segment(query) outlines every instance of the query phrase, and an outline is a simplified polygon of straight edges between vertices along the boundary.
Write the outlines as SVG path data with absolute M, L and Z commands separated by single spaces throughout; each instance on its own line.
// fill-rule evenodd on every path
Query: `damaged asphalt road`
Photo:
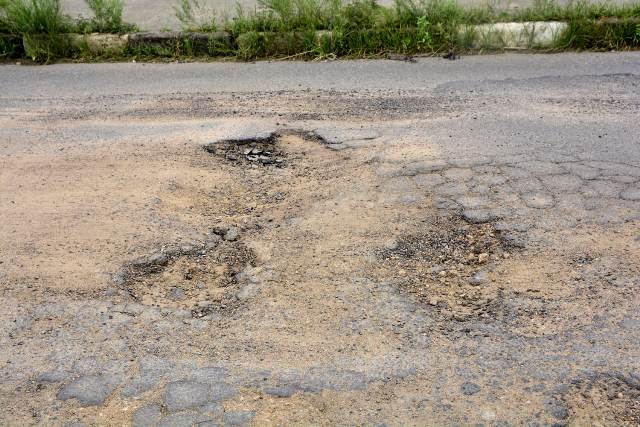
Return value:
M 454 62 L 430 59 L 411 64 L 393 61 L 233 64 L 96 64 L 1 68 L 7 90 L 0 95 L 0 325 L 0 423 L 4 425 L 124 425 L 147 426 L 234 425 L 637 425 L 640 421 L 640 150 L 640 82 L 638 53 L 616 54 L 518 55 L 470 57 Z

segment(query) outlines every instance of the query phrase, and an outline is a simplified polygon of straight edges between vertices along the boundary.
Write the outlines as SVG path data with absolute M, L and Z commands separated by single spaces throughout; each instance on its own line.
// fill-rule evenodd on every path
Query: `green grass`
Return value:
M 626 49 L 639 47 L 636 20 L 640 15 L 640 2 L 631 5 L 617 6 L 610 3 L 590 3 L 580 0 L 561 6 L 552 0 L 539 0 L 532 6 L 515 13 L 497 10 L 489 5 L 473 8 L 464 8 L 452 0 L 396 0 L 392 7 L 382 7 L 370 0 L 357 0 L 347 3 L 336 0 L 260 0 L 258 9 L 248 12 L 239 7 L 234 18 L 220 22 L 215 26 L 233 34 L 238 43 L 238 56 L 244 59 L 290 56 L 322 57 L 327 55 L 354 57 L 382 55 L 389 52 L 409 54 L 435 54 L 451 50 L 469 50 L 474 44 L 474 31 L 460 31 L 461 27 L 479 24 L 515 21 L 540 21 L 559 20 L 568 22 L 569 30 L 558 38 L 558 49 Z M 618 22 L 604 22 L 603 18 L 619 18 Z M 319 37 L 317 31 L 325 32 Z
M 73 28 L 71 20 L 62 15 L 60 4 L 58 0 L 7 0 L 1 5 L 0 14 L 3 25 L 9 33 L 23 37 L 24 48 L 26 55 L 35 61 L 48 62 L 57 57 L 68 55 L 68 46 L 61 34 L 68 32 Z
M 533 6 L 516 13 L 510 18 L 514 21 L 544 21 L 557 20 L 562 21 L 591 20 L 612 17 L 625 18 L 640 17 L 640 2 L 618 5 L 608 2 L 588 2 L 584 0 L 572 1 L 567 4 L 562 6 L 552 0 L 536 0 Z
M 135 26 L 124 23 L 122 19 L 123 0 L 85 0 L 94 14 L 94 18 L 74 20 L 63 14 L 59 0 L 0 0 L 0 31 L 22 37 L 25 55 L 35 61 L 47 63 L 57 58 L 70 56 L 74 52 L 65 33 L 89 33 L 93 32 L 110 33 L 121 33 L 136 30 Z M 5 56 L 13 55 L 18 49 L 14 46 L 8 46 L 4 40 L 0 45 L 0 56 L 5 52 Z
M 91 33 L 95 32 L 102 33 L 123 33 L 137 31 L 137 27 L 131 24 L 125 23 L 122 18 L 123 6 L 123 0 L 85 0 L 94 15 L 92 19 L 80 19 L 75 22 L 76 31 L 82 33 Z
M 174 6 L 175 15 L 181 23 L 184 31 L 196 31 L 213 32 L 217 31 L 216 17 L 214 13 L 207 8 L 200 0 L 178 0 L 177 6 Z
M 498 10 L 488 4 L 482 7 L 464 8 L 453 0 L 396 0 L 391 7 L 383 7 L 370 0 L 259 0 L 259 7 L 248 11 L 238 6 L 234 17 L 224 18 L 207 8 L 205 0 L 178 0 L 175 12 L 184 30 L 206 32 L 227 31 L 235 41 L 233 46 L 215 42 L 196 42 L 188 38 L 153 44 L 128 46 L 124 51 L 109 55 L 144 59 L 153 58 L 184 58 L 203 56 L 235 56 L 240 59 L 279 58 L 372 57 L 389 53 L 416 54 L 437 54 L 450 51 L 473 51 L 493 46 L 483 46 L 472 25 L 513 21 L 540 21 L 559 20 L 568 23 L 568 30 L 557 36 L 554 49 L 584 49 L 607 50 L 634 49 L 640 47 L 640 1 L 622 6 L 606 3 L 589 3 L 579 0 L 560 6 L 553 0 L 537 0 L 533 6 L 516 12 Z M 25 54 L 36 61 L 47 62 L 59 57 L 77 57 L 85 59 L 92 55 L 87 47 L 69 46 L 67 32 L 92 33 L 118 33 L 134 31 L 135 27 L 122 21 L 123 0 L 85 0 L 95 15 L 91 19 L 73 20 L 61 13 L 59 0 L 0 0 L 0 32 L 23 37 Z M 0 56 L 16 55 L 14 38 L 0 40 Z

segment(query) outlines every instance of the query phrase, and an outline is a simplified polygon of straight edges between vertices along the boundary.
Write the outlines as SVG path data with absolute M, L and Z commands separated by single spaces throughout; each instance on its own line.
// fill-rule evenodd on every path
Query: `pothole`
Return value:
M 571 421 L 577 425 L 598 425 L 635 426 L 640 425 L 640 376 L 617 374 L 598 374 L 585 379 L 577 380 L 563 397 L 563 401 L 567 407 Z
M 427 229 L 417 233 L 403 236 L 379 251 L 378 257 L 382 262 L 382 267 L 396 271 L 395 283 L 401 290 L 413 296 L 417 301 L 435 308 L 446 318 L 458 321 L 465 321 L 473 318 L 494 317 L 505 296 L 492 285 L 492 276 L 495 264 L 501 260 L 510 257 L 515 250 L 502 233 L 494 228 L 492 224 L 470 224 L 454 216 L 435 217 Z
M 286 167 L 287 154 L 279 147 L 278 142 L 280 135 L 274 133 L 265 137 L 227 140 L 213 143 L 203 147 L 206 151 L 232 163 L 248 165 L 280 167 Z
M 189 310 L 194 318 L 203 318 L 215 314 L 225 314 L 233 311 L 241 305 L 242 299 L 237 296 L 244 285 L 243 277 L 247 276 L 246 272 L 255 266 L 255 256 L 242 242 L 236 241 L 237 235 L 234 228 L 218 230 L 224 239 L 214 234 L 210 241 L 198 246 L 169 247 L 160 252 L 132 263 L 120 273 L 120 284 L 134 300 L 144 305 L 175 310 Z

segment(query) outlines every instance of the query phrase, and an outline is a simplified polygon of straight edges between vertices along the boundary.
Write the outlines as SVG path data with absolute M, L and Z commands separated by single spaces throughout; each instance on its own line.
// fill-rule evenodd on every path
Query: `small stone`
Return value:
M 429 273 L 434 275 L 438 274 L 444 270 L 444 267 L 440 266 L 432 266 L 434 267 L 430 267 L 428 270 Z
M 462 384 L 461 384 L 460 388 L 461 392 L 465 395 L 473 395 L 479 392 L 482 389 L 477 384 L 470 382 L 466 382 Z
M 122 271 L 115 274 L 112 279 L 114 284 L 118 286 L 121 286 L 125 284 L 127 280 L 127 276 L 125 272 Z
M 168 257 L 164 254 L 161 253 L 157 253 L 152 255 L 149 257 L 149 262 L 153 265 L 163 266 L 167 265 L 168 261 Z
M 489 257 L 490 256 L 486 253 L 482 253 L 478 255 L 478 263 L 481 264 L 485 263 L 488 261 Z
M 519 248 L 521 249 L 526 247 L 526 243 L 524 239 L 520 236 L 518 234 L 510 233 L 506 233 L 501 236 L 502 240 L 505 244 L 506 245 L 515 248 Z
M 475 274 L 469 279 L 469 283 L 474 286 L 478 286 L 484 283 L 488 280 L 487 273 L 483 271 L 480 271 Z
M 238 228 L 234 227 L 230 227 L 226 233 L 224 235 L 224 240 L 229 241 L 236 241 L 239 235 L 239 231 Z
M 429 301 L 429 305 L 433 306 L 437 306 L 439 302 L 439 299 L 437 298 L 431 298 Z
M 496 414 L 493 410 L 487 409 L 485 409 L 481 411 L 480 415 L 483 420 L 490 421 L 495 420 L 496 416 Z
M 498 217 L 490 211 L 482 209 L 465 209 L 462 214 L 463 218 L 470 223 L 479 224 L 490 222 L 495 220 Z
M 251 283 L 249 283 L 249 284 L 241 288 L 236 294 L 236 298 L 241 301 L 244 301 L 250 298 L 255 295 L 258 289 L 258 288 L 255 284 Z
M 215 234 L 208 236 L 206 241 L 205 244 L 205 249 L 209 250 L 214 249 L 218 245 L 221 240 L 220 236 L 216 235 L 218 234 Z
M 184 290 L 178 287 L 171 287 L 167 295 L 168 298 L 174 301 L 177 301 L 185 299 L 186 297 Z
M 194 246 L 189 244 L 185 244 L 185 245 L 180 246 L 180 250 L 182 254 L 189 254 L 193 252 L 195 248 Z

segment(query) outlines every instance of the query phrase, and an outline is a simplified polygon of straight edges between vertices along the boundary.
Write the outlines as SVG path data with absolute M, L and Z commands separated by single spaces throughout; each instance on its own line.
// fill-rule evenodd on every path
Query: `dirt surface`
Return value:
M 528 425 L 637 425 L 640 421 L 640 236 L 640 158 L 637 154 L 638 76 L 609 74 L 564 78 L 445 83 L 432 90 L 320 91 L 303 89 L 271 93 L 209 92 L 190 97 L 181 94 L 2 98 L 0 153 L 0 324 L 0 423 L 4 425 Z

